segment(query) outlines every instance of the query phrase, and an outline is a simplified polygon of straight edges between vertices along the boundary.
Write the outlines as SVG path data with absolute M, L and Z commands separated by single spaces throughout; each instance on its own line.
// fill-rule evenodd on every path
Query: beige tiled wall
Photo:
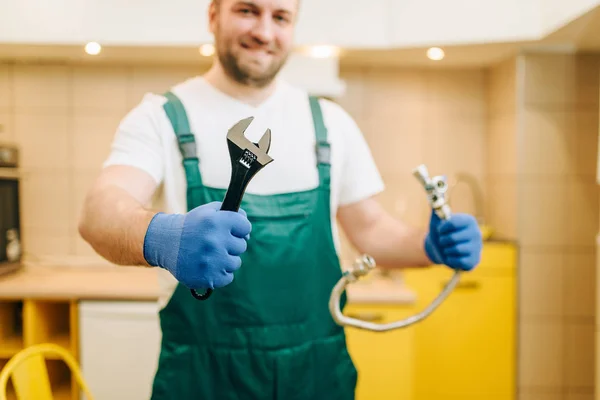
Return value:
M 425 162 L 431 175 L 443 174 L 447 175 L 451 186 L 450 203 L 456 211 L 485 214 L 485 194 L 487 189 L 484 184 L 486 139 L 486 70 L 437 70 L 366 68 L 343 68 L 341 72 L 348 85 L 348 92 L 339 102 L 352 114 L 363 131 L 387 187 L 380 199 L 383 205 L 396 216 L 423 228 L 429 221 L 430 213 L 423 189 L 411 174 L 412 169 Z M 473 192 L 483 194 L 483 201 L 475 201 Z M 344 246 L 346 254 L 353 254 L 349 247 Z M 475 181 L 475 186 L 471 187 L 465 182 Z M 461 174 L 469 178 L 459 180 Z
M 77 222 L 84 194 L 97 173 L 108 149 L 117 124 L 129 109 L 136 104 L 145 90 L 162 90 L 171 83 L 197 72 L 190 67 L 162 69 L 101 66 L 103 67 L 31 64 L 0 64 L 0 110 L 1 140 L 16 143 L 20 148 L 20 160 L 22 171 L 22 238 L 26 259 L 32 261 L 77 256 L 94 260 L 99 259 L 77 233 Z
M 554 360 L 557 374 L 552 380 L 534 379 L 545 375 L 551 363 L 537 365 L 522 374 L 522 385 L 530 391 L 538 389 L 550 389 L 559 391 L 569 396 L 586 395 L 591 399 L 594 392 L 595 364 L 595 293 L 596 289 L 595 238 L 598 231 L 598 187 L 595 180 L 597 154 L 600 56 L 546 55 L 530 55 L 523 56 L 520 67 L 523 76 L 522 101 L 519 119 L 519 236 L 522 254 L 521 267 L 524 288 L 534 287 L 539 290 L 521 290 L 522 347 L 546 356 L 549 361 Z M 527 332 L 536 330 L 547 333 L 546 340 L 532 339 Z
M 203 71 L 192 67 L 25 65 L 0 64 L 0 124 L 4 126 L 2 139 L 15 141 L 21 146 L 23 171 L 23 239 L 28 258 L 34 260 L 57 256 L 96 257 L 89 246 L 78 237 L 76 226 L 84 194 L 106 155 L 117 124 L 127 111 L 138 102 L 146 91 L 164 91 L 170 84 Z M 467 174 L 482 186 L 485 172 L 486 120 L 486 76 L 484 70 L 435 71 L 431 70 L 346 68 L 341 74 L 348 84 L 348 93 L 338 101 L 355 117 L 369 143 L 388 188 L 381 200 L 388 210 L 412 223 L 424 226 L 429 216 L 424 192 L 410 172 L 419 164 L 425 162 L 433 174 L 447 174 L 452 185 L 456 173 Z M 450 197 L 456 209 L 469 212 L 476 211 L 467 185 L 459 185 Z M 345 243 L 345 254 L 354 254 Z
M 491 72 L 490 99 L 489 166 L 490 217 L 494 225 L 508 236 L 516 238 L 520 245 L 520 293 L 519 381 L 522 398 L 567 399 L 576 398 L 593 399 L 595 383 L 595 304 L 596 288 L 595 237 L 598 231 L 598 188 L 595 181 L 598 140 L 598 123 L 600 56 L 526 54 L 495 67 Z M 504 189 L 503 198 L 494 196 L 502 191 L 500 184 Z
M 489 195 L 486 204 L 488 223 L 493 227 L 496 237 L 513 240 L 517 239 L 517 192 L 518 168 L 517 157 L 518 153 L 517 142 L 517 94 L 516 63 L 515 59 L 511 58 L 490 68 L 488 75 L 487 86 L 488 123 L 487 127 L 486 168 L 487 175 L 486 186 Z

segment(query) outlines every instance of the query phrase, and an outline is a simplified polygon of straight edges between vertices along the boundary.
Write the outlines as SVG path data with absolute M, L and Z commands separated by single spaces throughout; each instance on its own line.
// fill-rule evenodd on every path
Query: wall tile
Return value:
M 566 134 L 569 138 L 569 173 L 574 174 L 588 176 L 595 180 L 597 166 L 598 150 L 599 120 L 598 110 L 593 111 L 578 110 L 574 111 L 568 111 L 565 116 L 566 122 L 565 124 Z
M 71 194 L 71 181 L 69 171 L 65 169 L 32 169 L 23 171 L 21 182 L 21 208 L 23 231 L 28 230 L 32 235 L 49 236 L 47 235 L 68 236 L 70 223 L 70 210 L 72 206 Z
M 104 111 L 124 113 L 128 111 L 129 107 L 128 103 L 131 78 L 131 69 L 126 67 L 114 67 L 104 66 L 100 67 L 92 66 L 79 66 L 73 70 L 72 83 L 72 92 L 73 106 L 76 113 L 96 113 L 100 111 Z
M 541 179 L 533 177 L 520 177 L 519 182 L 518 202 L 519 206 L 519 234 L 522 246 L 563 246 L 570 240 L 565 234 L 568 227 L 567 191 L 568 185 L 565 179 Z
M 58 110 L 66 110 L 72 104 L 70 95 L 71 79 L 71 68 L 66 66 L 54 65 L 20 65 L 14 69 L 13 80 L 15 108 L 17 112 L 54 112 Z
M 570 317 L 575 317 L 586 318 L 593 320 L 596 313 L 596 267 L 595 263 L 596 259 L 594 251 L 586 253 L 569 253 L 565 254 L 564 275 L 565 316 Z
M 0 111 L 0 141 L 5 142 L 13 142 L 15 138 L 14 125 L 14 114 L 8 111 L 4 112 Z
M 423 119 L 424 115 L 422 108 L 411 110 L 398 110 L 396 122 L 374 114 L 371 118 L 359 123 L 377 165 L 381 173 L 398 173 L 409 176 L 413 170 L 424 161 L 425 144 Z
M 595 327 L 593 323 L 581 323 L 571 322 L 566 325 L 565 330 L 565 375 L 566 379 L 565 383 L 568 388 L 593 388 L 595 375 L 595 353 L 596 349 L 595 340 Z
M 600 74 L 597 72 L 600 71 L 600 54 L 581 54 L 570 58 L 570 63 L 567 78 L 568 85 L 572 88 L 573 99 L 567 99 L 568 105 L 579 109 L 583 108 L 592 110 L 597 109 L 600 102 Z
M 23 259 L 28 262 L 38 262 L 43 261 L 44 257 L 51 256 L 63 256 L 71 254 L 72 243 L 72 239 L 70 235 L 63 234 L 39 233 L 39 229 L 31 227 L 29 228 L 24 228 L 22 237 L 23 239 Z
M 433 112 L 425 121 L 425 132 L 424 136 L 426 143 L 423 155 L 423 159 L 430 169 L 432 173 L 443 174 L 450 176 L 456 173 L 464 173 L 482 175 L 486 172 L 486 163 L 485 154 L 481 149 L 486 149 L 486 121 L 482 115 L 473 114 L 469 115 L 448 113 L 444 110 L 437 113 Z
M 566 395 L 566 400 L 595 400 L 593 389 L 590 389 L 588 393 L 568 392 Z
M 429 104 L 427 96 L 427 78 L 425 73 L 420 70 L 404 69 L 400 70 L 388 69 L 367 69 L 364 76 L 368 83 L 365 87 L 364 93 L 365 97 L 364 107 L 364 116 L 372 120 L 376 114 L 379 118 L 384 118 L 392 123 L 389 128 L 392 129 L 395 122 L 400 122 L 399 113 L 407 113 L 416 109 L 422 109 L 425 104 Z
M 486 191 L 487 195 L 485 199 L 486 207 L 486 223 L 489 224 L 494 231 L 494 237 L 505 239 L 509 239 L 516 240 L 518 236 L 517 203 L 518 195 L 517 191 L 518 185 L 517 177 L 513 175 L 498 175 L 488 177 L 486 184 Z
M 491 67 L 486 76 L 488 86 L 487 97 L 489 113 L 494 116 L 506 114 L 516 114 L 516 103 L 517 81 L 516 77 L 517 63 L 515 58 L 510 58 L 499 63 Z
M 526 108 L 523 113 L 523 129 L 519 146 L 519 172 L 523 174 L 538 175 L 565 175 L 569 172 L 568 168 L 570 156 L 570 136 L 568 132 L 565 112 L 561 111 Z
M 71 139 L 73 167 L 77 170 L 82 169 L 94 169 L 99 170 L 105 160 L 108 156 L 114 136 L 123 115 L 118 113 L 100 115 L 76 114 L 73 118 L 73 134 Z
M 596 235 L 598 232 L 599 208 L 599 197 L 598 193 L 599 189 L 598 185 L 593 181 L 580 178 L 569 178 L 567 186 L 567 210 L 566 214 L 567 218 L 567 230 L 565 233 L 566 244 L 575 248 L 594 248 L 596 241 Z
M 541 391 L 537 389 L 532 389 L 528 390 L 527 388 L 519 394 L 518 400 L 564 400 L 563 392 L 559 390 L 549 391 Z
M 472 115 L 483 118 L 485 117 L 487 108 L 486 99 L 486 74 L 484 70 L 478 69 L 463 69 L 459 70 L 428 70 L 425 75 L 427 84 L 427 100 L 428 109 L 434 112 L 442 110 L 453 115 Z
M 534 104 L 541 107 L 563 108 L 582 107 L 593 109 L 598 105 L 598 56 L 576 56 L 565 54 L 527 54 L 525 68 L 525 101 L 527 105 Z
M 518 170 L 517 155 L 518 155 L 517 128 L 516 117 L 515 113 L 506 113 L 504 114 L 491 115 L 489 121 L 486 152 L 487 158 L 487 173 L 491 175 L 502 174 L 516 174 Z
M 562 321 L 558 319 L 550 321 L 542 321 L 525 318 L 521 320 L 519 345 L 520 345 L 519 361 L 520 375 L 520 384 L 524 387 L 537 387 L 547 389 L 561 389 L 564 384 L 564 373 L 563 356 L 564 352 L 563 343 L 565 333 Z
M 51 113 L 17 112 L 14 116 L 14 129 L 15 133 L 14 137 L 16 142 L 20 148 L 20 163 L 23 168 L 67 168 L 71 163 L 71 154 L 69 150 L 70 124 L 70 118 L 66 111 Z
M 4 112 L 8 112 L 12 108 L 13 102 L 12 75 L 12 65 L 0 63 L 0 114 Z
M 563 285 L 565 276 L 569 273 L 565 258 L 561 252 L 541 252 L 526 248 L 522 248 L 520 255 L 519 263 L 520 277 L 519 293 L 521 318 L 536 317 L 552 317 L 561 318 L 564 314 L 564 305 L 565 301 Z
M 363 68 L 352 67 L 348 68 L 340 67 L 340 78 L 345 82 L 346 88 L 346 93 L 341 97 L 334 100 L 339 104 L 357 121 L 363 121 L 370 116 L 365 111 L 368 102 L 366 98 L 368 80 L 365 79 L 366 70 Z

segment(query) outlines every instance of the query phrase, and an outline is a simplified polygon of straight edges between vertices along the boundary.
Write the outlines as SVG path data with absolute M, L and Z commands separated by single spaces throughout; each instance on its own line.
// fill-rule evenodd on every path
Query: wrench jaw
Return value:
M 231 128 L 227 135 L 227 142 L 230 156 L 231 166 L 231 179 L 221 210 L 237 211 L 239 209 L 243 195 L 249 182 L 260 170 L 274 160 L 266 153 L 269 151 L 271 142 L 271 130 L 267 129 L 257 144 L 247 139 L 244 133 L 252 121 L 254 117 L 249 117 L 240 121 Z
M 230 155 L 231 167 L 231 175 L 230 182 L 221 210 L 236 211 L 239 209 L 243 195 L 251 179 L 263 168 L 274 159 L 265 154 L 264 157 L 260 157 L 248 149 L 241 148 L 231 141 L 227 141 Z M 266 159 L 266 163 L 259 162 Z

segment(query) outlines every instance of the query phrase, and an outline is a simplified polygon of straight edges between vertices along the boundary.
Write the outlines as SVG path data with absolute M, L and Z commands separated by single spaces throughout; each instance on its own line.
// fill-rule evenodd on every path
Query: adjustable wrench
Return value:
M 257 144 L 247 139 L 244 133 L 255 117 L 248 117 L 237 122 L 227 133 L 227 142 L 230 156 L 231 166 L 231 176 L 229 185 L 220 210 L 238 212 L 241 202 L 247 186 L 251 179 L 263 168 L 274 160 L 268 154 L 271 142 L 271 130 L 267 129 Z M 192 288 L 191 291 L 193 297 L 199 300 L 207 300 L 214 290 L 209 288 L 204 294 L 200 294 Z

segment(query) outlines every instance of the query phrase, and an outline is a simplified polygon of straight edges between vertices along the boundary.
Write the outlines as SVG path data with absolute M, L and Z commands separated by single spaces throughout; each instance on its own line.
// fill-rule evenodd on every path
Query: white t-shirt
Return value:
M 247 187 L 246 192 L 265 195 L 301 191 L 313 188 L 320 184 L 316 165 L 314 125 L 307 93 L 279 79 L 274 93 L 258 107 L 247 105 L 214 88 L 203 77 L 197 76 L 181 82 L 170 89 L 185 106 L 191 129 L 195 136 L 203 185 L 226 189 L 229 184 L 231 167 L 226 137 L 229 128 L 243 118 L 255 116 L 245 135 L 252 141 L 257 143 L 267 128 L 271 128 L 271 143 L 269 155 L 275 160 L 256 174 Z M 160 186 L 157 195 L 161 210 L 170 213 L 186 213 L 186 180 L 176 137 L 162 106 L 166 100 L 165 96 L 149 93 L 121 122 L 115 135 L 111 151 L 103 166 L 122 164 L 137 167 L 149 173 Z M 335 215 L 339 206 L 362 200 L 383 190 L 384 184 L 361 131 L 351 117 L 338 104 L 321 98 L 320 103 L 331 149 L 331 221 L 335 245 L 339 252 L 339 241 Z M 177 283 L 170 274 L 161 273 L 161 283 L 164 289 L 160 302 L 164 305 Z

